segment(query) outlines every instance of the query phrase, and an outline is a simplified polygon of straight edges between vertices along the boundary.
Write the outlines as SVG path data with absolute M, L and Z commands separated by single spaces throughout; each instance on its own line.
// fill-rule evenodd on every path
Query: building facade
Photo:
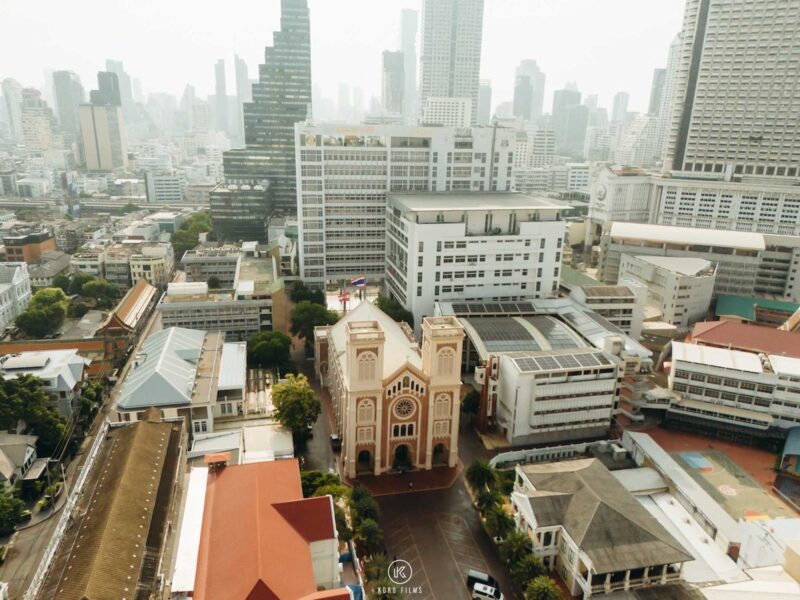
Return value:
M 440 194 L 405 193 L 389 194 L 386 209 L 386 291 L 413 314 L 417 334 L 423 317 L 433 315 L 435 302 L 454 299 L 511 300 L 551 296 L 557 292 L 565 227 L 560 215 L 565 206 L 548 200 L 515 193 L 509 194 L 484 192 Z
M 454 467 L 458 461 L 458 435 L 461 379 L 459 361 L 463 336 L 463 327 L 452 317 L 428 318 L 423 322 L 421 350 L 408 327 L 393 321 L 370 302 L 363 302 L 332 326 L 315 328 L 315 370 L 322 383 L 330 389 L 338 433 L 342 436 L 342 455 L 346 477 L 353 478 L 360 474 L 379 475 L 395 469 L 429 469 L 439 466 Z
M 472 104 L 472 101 L 468 98 L 462 98 L 440 97 L 429 96 L 425 100 L 422 110 L 421 124 L 429 126 L 435 126 L 465 128 L 470 126 L 473 121 L 472 113 L 475 109 Z
M 625 285 L 620 276 L 621 285 L 587 285 L 574 287 L 569 295 L 580 304 L 592 310 L 636 340 L 640 339 L 644 310 L 644 295 L 637 293 L 637 289 Z
M 79 108 L 80 127 L 84 161 L 87 171 L 110 171 L 127 168 L 128 163 L 128 155 L 126 135 L 121 107 L 109 104 L 98 105 L 94 104 L 82 104 Z
M 448 191 L 507 191 L 511 189 L 514 146 L 514 132 L 504 128 L 480 128 L 464 129 L 399 126 L 395 125 L 357 126 L 298 124 L 296 130 L 298 193 L 297 206 L 300 246 L 300 274 L 303 281 L 312 287 L 323 287 L 327 281 L 341 282 L 357 275 L 366 275 L 368 282 L 383 279 L 385 270 L 386 219 L 386 195 L 393 191 L 443 192 Z
M 26 307 L 32 296 L 30 279 L 27 264 L 23 262 L 15 263 L 0 263 L 0 328 L 4 329 L 13 324 L 15 319 Z
M 428 98 L 464 98 L 470 100 L 470 124 L 476 124 L 478 101 L 484 0 L 424 0 L 422 10 L 422 23 L 419 91 L 420 95 L 419 107 L 424 110 Z M 422 115 L 425 122 L 431 122 L 426 115 Z
M 382 78 L 382 108 L 385 113 L 392 114 L 403 114 L 405 76 L 404 71 L 405 59 L 402 51 L 397 52 L 385 51 L 383 53 Z

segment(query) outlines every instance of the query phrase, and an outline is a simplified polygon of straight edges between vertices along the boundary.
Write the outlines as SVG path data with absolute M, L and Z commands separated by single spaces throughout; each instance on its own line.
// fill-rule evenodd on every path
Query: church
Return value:
M 463 328 L 455 317 L 425 317 L 422 326 L 422 348 L 417 343 L 407 323 L 397 323 L 370 302 L 363 302 L 333 325 L 315 328 L 315 368 L 317 377 L 330 391 L 338 432 L 342 439 L 342 454 L 345 475 L 350 478 L 365 474 L 377 475 L 399 469 L 429 469 L 439 466 L 454 467 L 457 463 L 461 380 L 460 374 Z

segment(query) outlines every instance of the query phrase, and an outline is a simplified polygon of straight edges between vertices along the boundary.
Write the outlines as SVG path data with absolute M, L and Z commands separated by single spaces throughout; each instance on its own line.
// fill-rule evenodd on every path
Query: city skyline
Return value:
M 272 44 L 271 31 L 279 28 L 279 2 L 256 5 L 235 2 L 223 14 L 192 12 L 184 2 L 164 4 L 145 2 L 130 8 L 122 2 L 104 3 L 102 10 L 112 20 L 123 20 L 131 30 L 143 32 L 141 37 L 117 36 L 113 28 L 98 29 L 88 41 L 76 39 L 68 33 L 78 27 L 75 14 L 62 5 L 55 5 L 45 15 L 34 7 L 12 0 L 16 21 L 22 25 L 0 38 L 0 55 L 15 56 L 13 63 L 2 67 L 4 77 L 14 77 L 24 86 L 44 87 L 45 70 L 73 70 L 84 82 L 93 81 L 107 58 L 122 60 L 131 78 L 140 79 L 147 93 L 165 92 L 179 97 L 187 83 L 194 85 L 202 97 L 214 93 L 214 65 L 220 57 L 226 60 L 227 90 L 235 90 L 234 53 L 246 60 L 250 78 L 255 80 L 265 47 Z M 598 94 L 601 105 L 610 107 L 615 92 L 622 90 L 630 93 L 630 111 L 646 112 L 653 69 L 665 66 L 670 41 L 681 27 L 684 1 L 678 0 L 655 4 L 623 0 L 614 1 L 614 10 L 592 0 L 572 0 L 566 2 L 494 0 L 485 7 L 482 57 L 480 78 L 492 80 L 493 104 L 513 100 L 515 64 L 524 59 L 535 59 L 547 76 L 543 111 L 550 112 L 553 91 L 574 80 L 583 94 Z M 336 98 L 339 83 L 363 89 L 366 102 L 373 96 L 380 99 L 382 51 L 400 48 L 400 10 L 406 8 L 421 10 L 421 0 L 397 0 L 375 3 L 364 0 L 340 0 L 336 3 L 310 0 L 313 80 L 328 98 Z M 41 41 L 21 56 L 14 49 L 24 46 L 23 31 L 48 31 Z M 354 14 L 360 22 L 372 24 L 357 35 L 342 35 Z M 570 40 L 592 40 L 592 53 L 586 53 L 583 45 Z M 245 14 L 247 23 L 262 23 L 257 29 L 240 27 Z M 624 68 L 614 62 L 625 57 Z M 51 23 L 59 23 L 59 29 L 51 28 Z

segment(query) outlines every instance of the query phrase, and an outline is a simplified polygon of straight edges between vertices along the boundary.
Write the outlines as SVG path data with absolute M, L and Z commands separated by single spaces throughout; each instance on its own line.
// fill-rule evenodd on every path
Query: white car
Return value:
M 474 600 L 504 600 L 504 597 L 498 588 L 479 583 L 475 583 L 472 592 L 471 598 Z

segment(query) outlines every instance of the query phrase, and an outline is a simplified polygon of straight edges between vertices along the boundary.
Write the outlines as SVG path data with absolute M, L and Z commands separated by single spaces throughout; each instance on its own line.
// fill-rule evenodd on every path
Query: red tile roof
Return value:
M 702 322 L 695 324 L 691 334 L 691 342 L 698 344 L 754 352 L 758 352 L 800 358 L 800 332 L 788 332 L 768 327 L 726 320 L 713 322 Z
M 334 520 L 330 496 L 303 500 L 298 462 L 294 459 L 230 466 L 209 473 L 193 598 L 197 600 L 250 600 L 299 599 L 316 591 L 309 541 L 335 538 Z

